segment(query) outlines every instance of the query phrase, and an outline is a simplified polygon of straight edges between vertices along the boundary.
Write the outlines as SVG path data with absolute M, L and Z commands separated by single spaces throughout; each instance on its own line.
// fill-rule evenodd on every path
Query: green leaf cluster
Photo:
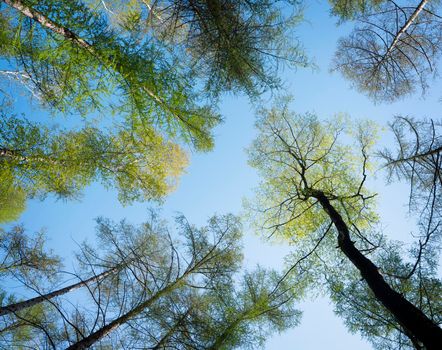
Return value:
M 258 170 L 263 179 L 257 192 L 256 204 L 251 204 L 259 213 L 257 219 L 260 223 L 261 227 L 276 232 L 287 238 L 294 238 L 308 235 L 320 229 L 329 219 L 327 214 L 312 195 L 314 191 L 321 191 L 333 201 L 351 223 L 357 224 L 361 229 L 377 220 L 377 216 L 363 198 L 371 195 L 364 187 L 366 172 L 370 170 L 369 153 L 376 139 L 376 127 L 372 122 L 351 123 L 349 119 L 342 115 L 322 121 L 314 114 L 308 113 L 302 115 L 288 111 L 288 100 L 281 100 L 279 104 L 270 109 L 262 109 L 257 122 L 259 133 L 249 150 L 249 164 Z

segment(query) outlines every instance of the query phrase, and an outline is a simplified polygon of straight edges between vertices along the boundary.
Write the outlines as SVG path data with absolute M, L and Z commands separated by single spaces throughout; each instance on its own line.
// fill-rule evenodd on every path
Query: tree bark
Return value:
M 39 23 L 44 27 L 64 37 L 68 40 L 83 48 L 87 49 L 89 52 L 94 53 L 95 50 L 93 48 L 88 42 L 82 39 L 69 29 L 62 26 L 56 23 L 48 18 L 38 11 L 31 7 L 27 6 L 20 0 L 2 0 L 3 2 L 17 10 L 25 16 Z
M 207 349 L 209 350 L 217 350 L 221 348 L 229 338 L 232 334 L 232 333 L 238 326 L 238 325 L 244 320 L 240 317 L 236 319 L 231 323 L 228 326 L 215 340 L 213 344 Z
M 165 347 L 169 339 L 184 322 L 188 315 L 189 315 L 190 309 L 188 309 L 177 321 L 172 327 L 170 327 L 155 346 L 150 349 L 153 350 L 157 350 L 164 349 L 167 347 Z
M 24 156 L 20 150 L 17 150 L 5 148 L 0 148 L 0 159 L 3 158 L 7 158 L 20 162 L 29 163 L 33 161 L 35 162 L 44 163 L 54 164 L 64 162 L 50 156 Z
M 95 57 L 98 57 L 104 63 L 110 66 L 114 66 L 116 71 L 125 79 L 127 72 L 120 62 L 111 62 L 110 58 L 104 56 L 97 51 L 93 45 L 69 29 L 53 21 L 40 12 L 26 5 L 20 0 L 0 0 L 18 11 L 23 15 L 37 22 L 45 28 L 64 37 L 65 39 L 86 50 Z M 185 119 L 168 107 L 165 101 L 146 86 L 142 86 L 143 91 L 154 100 L 157 104 L 166 109 L 176 118 L 188 126 L 193 127 Z
M 412 15 L 410 17 L 400 29 L 396 34 L 392 42 L 388 48 L 384 56 L 385 57 L 387 57 L 394 49 L 398 43 L 401 37 L 408 29 L 411 25 L 416 19 L 422 11 L 427 3 L 428 3 L 428 0 L 422 0 L 416 8 Z
M 171 292 L 176 289 L 181 285 L 180 283 L 184 278 L 186 276 L 183 276 L 171 284 L 159 291 L 150 298 L 129 311 L 96 331 L 83 339 L 65 349 L 68 350 L 77 350 L 86 349 L 90 347 L 95 343 L 125 323 L 139 314 L 150 306 L 156 301 L 163 296 Z
M 386 164 L 386 166 L 390 166 L 398 164 L 412 161 L 416 161 L 424 159 L 427 157 L 441 153 L 442 153 L 442 146 L 440 146 L 429 150 L 422 153 L 417 153 L 411 156 L 403 158 L 399 158 L 391 161 Z
M 11 313 L 15 313 L 43 302 L 77 289 L 88 284 L 102 279 L 111 274 L 117 270 L 117 268 L 113 268 L 90 278 L 49 293 L 30 299 L 20 302 L 1 307 L 0 310 L 0 316 L 6 315 Z
M 377 299 L 383 304 L 386 309 L 390 311 L 402 327 L 424 345 L 427 350 L 437 350 L 441 348 L 442 342 L 442 329 L 424 314 L 421 310 L 416 307 L 400 294 L 391 288 L 379 272 L 377 266 L 357 249 L 351 240 L 348 226 L 323 192 L 319 191 L 315 191 L 313 195 L 319 202 L 332 221 L 338 232 L 338 245 L 341 250 L 359 271 Z
M 20 155 L 18 153 L 17 151 L 6 148 L 0 148 L 0 158 L 14 158 Z

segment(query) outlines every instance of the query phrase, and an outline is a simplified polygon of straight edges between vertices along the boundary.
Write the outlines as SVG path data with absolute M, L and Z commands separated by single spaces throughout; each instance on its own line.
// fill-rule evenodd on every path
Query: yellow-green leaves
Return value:
M 4 190 L 0 199 L 0 204 L 4 197 L 10 197 L 13 192 L 17 200 L 21 198 L 22 202 L 13 202 L 5 209 L 0 209 L 0 219 L 4 221 L 17 218 L 15 207 L 24 205 L 25 197 L 42 196 L 51 193 L 63 198 L 79 197 L 84 187 L 97 180 L 108 187 L 117 189 L 120 201 L 125 204 L 140 200 L 159 200 L 176 188 L 179 177 L 188 163 L 187 155 L 178 145 L 166 139 L 152 128 L 148 127 L 137 133 L 130 129 L 121 128 L 112 133 L 105 133 L 98 129 L 91 127 L 70 131 L 51 129 L 28 121 L 8 116 L 4 112 L 0 121 L 0 142 L 3 152 L 0 158 L 0 176 Z
M 7 169 L 0 169 L 0 223 L 12 221 L 17 220 L 26 207 L 26 194 L 24 190 L 19 187 L 13 185 L 12 176 L 11 172 Z
M 289 111 L 287 100 L 272 108 L 260 110 L 258 124 L 259 135 L 249 150 L 251 165 L 261 173 L 262 179 L 254 207 L 260 214 L 260 226 L 278 233 L 287 238 L 301 237 L 316 231 L 330 219 L 318 203 L 314 195 L 315 190 L 322 192 L 338 207 L 342 209 L 343 216 L 352 224 L 356 224 L 361 228 L 376 220 L 376 216 L 370 209 L 372 197 L 364 187 L 366 175 L 370 168 L 370 151 L 376 139 L 376 127 L 370 122 L 366 121 L 353 123 L 346 115 L 338 115 L 328 120 L 320 121 L 316 115 L 309 113 L 301 115 Z

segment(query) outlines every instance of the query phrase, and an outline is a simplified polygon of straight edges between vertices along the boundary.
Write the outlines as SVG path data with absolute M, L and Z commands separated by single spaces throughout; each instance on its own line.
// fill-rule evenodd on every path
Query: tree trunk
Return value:
M 155 346 L 150 349 L 152 350 L 156 350 L 165 349 L 165 347 L 169 339 L 184 322 L 190 312 L 189 308 L 178 320 L 172 327 L 170 327 L 164 335 Z
M 209 350 L 217 350 L 221 348 L 229 338 L 232 334 L 232 333 L 238 326 L 243 320 L 240 316 L 239 318 L 237 318 L 229 324 L 227 328 L 218 336 L 217 337 L 213 343 L 208 349 Z
M 20 0 L 0 0 L 18 11 L 23 15 L 37 22 L 45 28 L 64 37 L 65 39 L 86 50 L 92 55 L 99 58 L 105 64 L 115 67 L 116 72 L 124 78 L 128 73 L 124 67 L 120 62 L 114 62 L 106 56 L 104 56 L 97 51 L 94 46 L 69 29 L 53 21 L 40 12 L 29 6 L 27 6 Z M 142 86 L 142 88 L 146 94 L 152 98 L 157 104 L 166 109 L 176 118 L 187 125 L 192 126 L 189 122 L 182 118 L 180 114 L 175 112 L 167 106 L 165 101 L 146 86 Z
M 18 154 L 20 153 L 15 150 L 13 150 L 6 148 L 2 147 L 4 148 L 0 148 L 0 158 L 15 158 L 19 157 L 20 158 L 24 158 Z
M 0 310 L 0 316 L 6 315 L 11 313 L 15 313 L 43 302 L 77 289 L 88 284 L 102 279 L 116 271 L 117 268 L 113 268 L 90 278 L 49 293 L 30 299 L 20 302 L 1 307 Z
M 181 284 L 180 282 L 184 279 L 185 275 L 184 275 L 172 284 L 166 287 L 159 291 L 149 299 L 140 304 L 128 312 L 114 320 L 83 339 L 66 348 L 66 350 L 75 350 L 86 349 L 90 347 L 95 343 L 131 319 L 135 317 L 146 309 L 150 306 L 161 297 L 169 293 L 178 288 Z
M 331 219 L 338 232 L 338 244 L 340 249 L 360 272 L 377 299 L 389 310 L 406 332 L 413 336 L 424 345 L 427 350 L 436 350 L 441 349 L 442 341 L 442 329 L 440 328 L 419 309 L 412 304 L 400 294 L 391 288 L 378 271 L 377 266 L 357 249 L 351 240 L 349 230 L 341 215 L 337 212 L 323 192 L 316 191 L 313 195 L 319 202 Z
M 44 27 L 64 37 L 68 40 L 88 50 L 89 52 L 94 53 L 93 47 L 86 41 L 82 39 L 70 30 L 54 22 L 48 18 L 38 11 L 30 7 L 25 5 L 22 0 L 1 0 L 8 5 L 14 8 L 27 17 L 39 23 Z
M 394 49 L 398 43 L 402 35 L 406 34 L 405 33 L 417 18 L 424 8 L 425 6 L 428 2 L 428 0 L 422 0 L 416 8 L 412 15 L 410 17 L 406 22 L 400 29 L 396 34 L 392 42 L 388 48 L 384 56 L 385 57 L 387 57 Z
M 413 161 L 425 160 L 425 158 L 431 156 L 436 155 L 442 153 L 442 146 L 440 146 L 429 150 L 422 153 L 417 153 L 411 156 L 403 158 L 399 158 L 391 161 L 386 164 L 386 166 L 390 166 L 402 163 Z
M 34 162 L 43 163 L 54 164 L 61 163 L 64 161 L 61 161 L 53 157 L 49 156 L 37 157 L 39 156 L 24 156 L 20 150 L 17 150 L 5 148 L 0 148 L 0 159 L 3 158 L 7 158 L 11 159 L 15 161 L 26 163 Z

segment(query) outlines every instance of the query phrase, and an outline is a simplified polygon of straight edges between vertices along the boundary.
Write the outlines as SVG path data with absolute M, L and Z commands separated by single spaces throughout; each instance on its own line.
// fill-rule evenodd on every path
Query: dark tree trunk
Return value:
M 408 333 L 424 345 L 427 350 L 440 350 L 442 346 L 442 329 L 430 319 L 419 309 L 412 304 L 400 294 L 391 288 L 379 272 L 377 266 L 357 249 L 351 240 L 348 227 L 341 216 L 326 197 L 324 193 L 317 191 L 313 195 L 319 202 L 331 219 L 338 232 L 338 244 L 340 249 L 360 272 L 377 299 L 388 309 L 404 329 Z

